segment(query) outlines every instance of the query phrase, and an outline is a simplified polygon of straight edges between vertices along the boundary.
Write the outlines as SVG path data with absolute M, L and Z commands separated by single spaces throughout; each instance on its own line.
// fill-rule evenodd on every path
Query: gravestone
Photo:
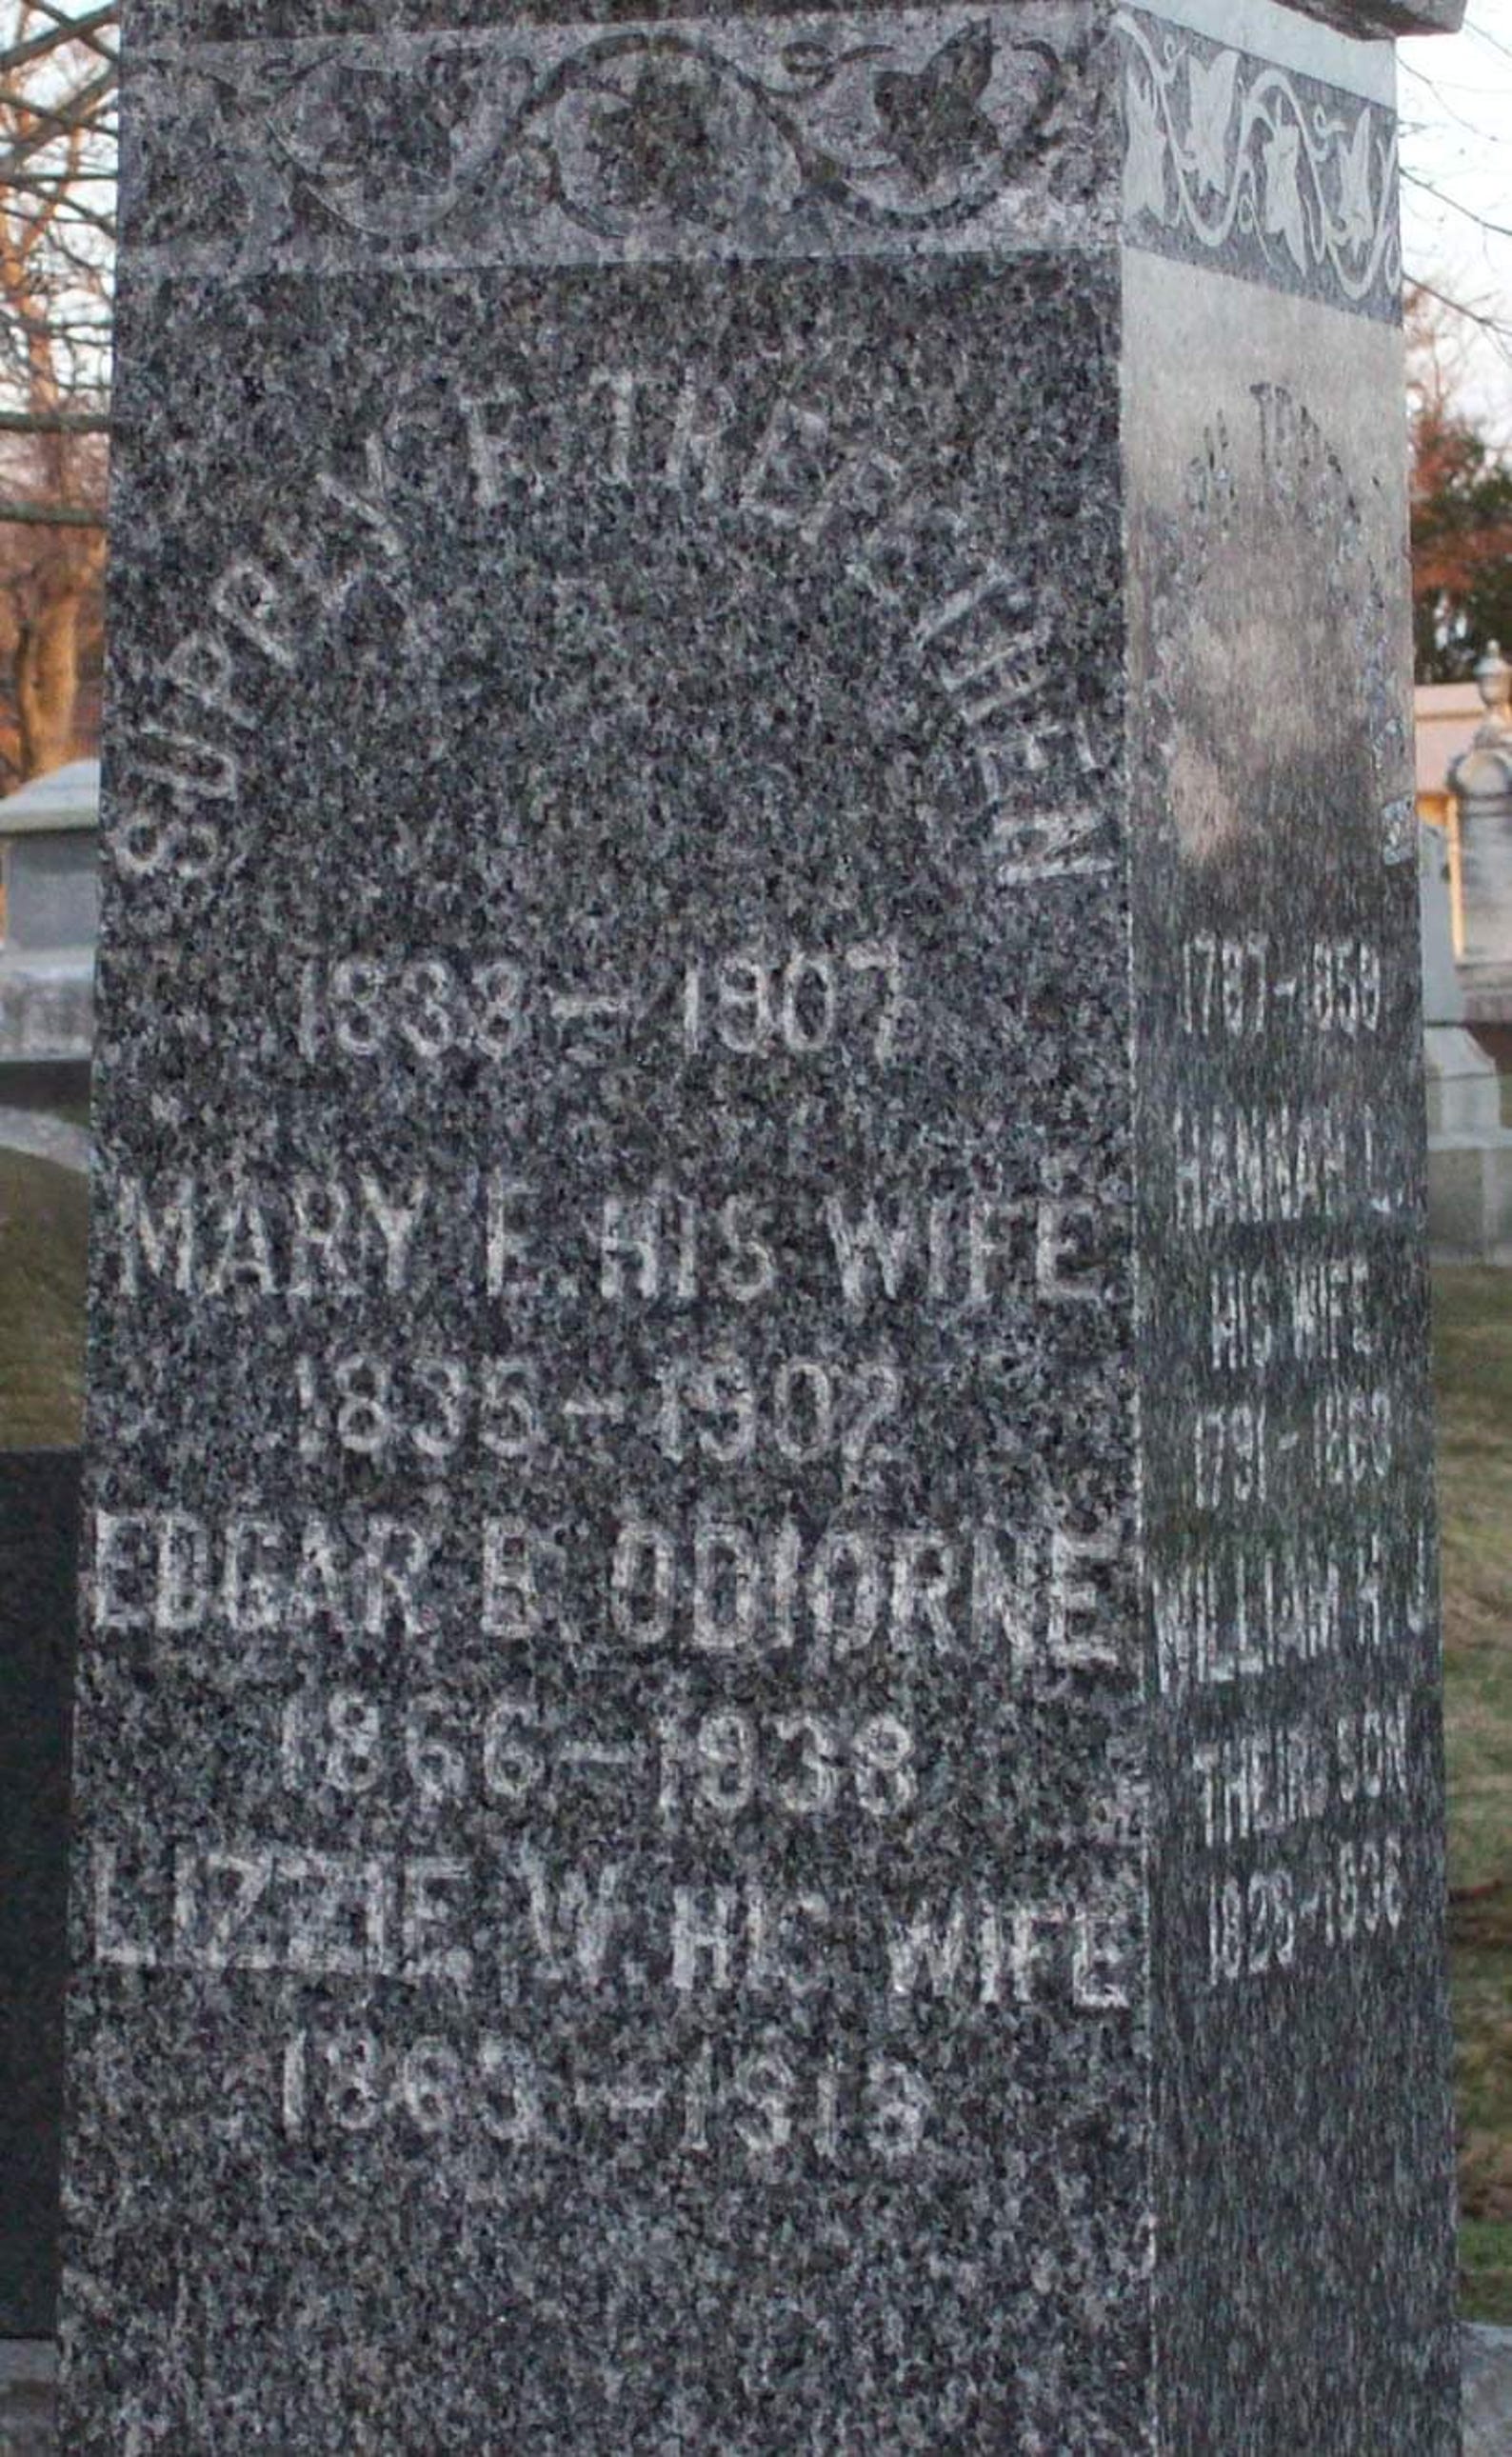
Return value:
M 1392 52 L 1323 28 L 1443 23 L 1451 8 L 1016 5 L 630 18 L 253 0 L 139 0 L 132 14 L 92 1340 L 91 1631 L 80 1684 L 64 2418 L 72 2451 L 1265 2451 L 1445 2457 L 1457 2444 L 1414 822 L 1409 749 Z
M 52 2335 L 56 2314 L 69 1810 L 69 1733 L 74 1664 L 79 1476 L 75 1453 L 36 1451 L 0 1455 L 0 2341 L 40 2341 Z
M 1512 963 L 1512 671 L 1494 642 L 1478 664 L 1475 677 L 1488 712 L 1468 749 L 1452 763 L 1447 780 L 1457 802 L 1461 853 L 1464 939 L 1462 960 L 1476 987 L 1487 986 Z
M 97 921 L 98 762 L 77 761 L 35 779 L 0 801 L 0 1066 L 22 1062 L 30 1068 L 89 1060 L 91 1043 L 92 975 Z

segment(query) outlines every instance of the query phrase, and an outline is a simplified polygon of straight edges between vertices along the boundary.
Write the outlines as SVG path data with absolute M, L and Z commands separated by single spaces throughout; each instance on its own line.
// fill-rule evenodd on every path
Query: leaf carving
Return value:
M 928 185 L 943 174 L 969 165 L 989 150 L 996 150 L 997 136 L 991 122 L 978 107 L 991 76 L 994 46 L 987 24 L 970 25 L 943 45 L 917 72 L 886 70 L 877 74 L 874 90 L 875 108 L 900 163 L 922 185 Z
M 324 206 L 339 219 L 373 235 L 411 237 L 433 228 L 454 211 L 466 185 L 501 149 L 510 134 L 530 79 L 521 62 L 511 58 L 440 59 L 416 72 L 351 66 L 333 53 L 294 78 L 268 116 L 274 151 L 309 179 Z
M 1228 185 L 1228 145 L 1239 60 L 1238 52 L 1228 50 L 1203 64 L 1194 52 L 1189 63 L 1189 89 L 1191 111 L 1189 145 L 1196 176 L 1204 192 L 1222 192 Z
M 1369 245 L 1375 233 L 1376 216 L 1372 188 L 1372 165 L 1374 124 L 1372 112 L 1368 104 L 1360 114 L 1352 140 L 1340 156 L 1341 201 L 1340 207 L 1345 244 L 1361 248 Z
M 697 220 L 717 221 L 726 217 L 717 187 L 721 150 L 708 119 L 707 100 L 702 78 L 683 68 L 650 60 L 643 66 L 633 91 L 623 100 L 601 107 L 591 143 L 614 200 L 632 209 L 681 212 Z
M 1146 213 L 1163 224 L 1167 219 L 1166 180 L 1167 143 L 1154 89 L 1137 74 L 1131 74 L 1127 91 L 1127 144 L 1123 179 L 1125 212 L 1131 223 Z
M 1305 217 L 1299 178 L 1300 130 L 1293 123 L 1281 122 L 1267 138 L 1262 151 L 1265 183 L 1264 226 L 1267 235 L 1282 237 L 1299 272 L 1307 273 L 1309 260 Z

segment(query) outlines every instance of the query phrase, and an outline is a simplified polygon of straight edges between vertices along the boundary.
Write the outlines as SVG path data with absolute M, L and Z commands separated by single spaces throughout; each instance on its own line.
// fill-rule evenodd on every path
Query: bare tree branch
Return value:
M 1474 325 L 1485 333 L 1508 366 L 1512 368 L 1512 320 L 1472 306 L 1420 277 L 1414 277 L 1408 287 L 1432 299 L 1457 317 Z
M 14 782 L 89 749 L 97 718 L 105 481 L 110 434 L 109 366 L 118 77 L 117 49 L 106 36 L 119 23 L 115 2 L 70 16 L 67 0 L 0 0 L 0 778 Z
M 1433 196 L 1437 202 L 1446 206 L 1486 232 L 1498 237 L 1512 238 L 1512 225 L 1502 223 L 1476 210 L 1466 206 L 1432 182 L 1403 168 L 1400 176 L 1404 183 Z
M 1512 48 L 1494 35 L 1488 32 L 1485 28 L 1476 21 L 1471 20 L 1466 23 L 1464 31 L 1505 57 L 1512 61 Z
M 58 108 L 36 101 L 10 87 L 0 85 L 0 108 L 10 109 L 26 117 L 48 122 L 61 130 L 104 131 L 100 115 L 109 95 L 104 92 L 100 93 L 98 105 L 85 114 L 72 106 Z M 0 54 L 0 75 L 8 72 L 11 64 L 9 58 Z
M 117 6 L 103 7 L 79 19 L 69 18 L 63 11 L 45 5 L 45 0 L 31 0 L 38 12 L 53 21 L 49 31 L 7 47 L 0 53 L 0 68 L 6 74 L 34 60 L 51 54 L 72 42 L 79 42 L 115 64 L 119 55 L 94 38 L 99 28 L 118 22 L 119 10 Z
M 0 412 L 0 434 L 84 434 L 110 433 L 111 420 L 107 414 L 85 413 Z
M 78 528 L 103 531 L 107 526 L 106 514 L 72 506 L 48 505 L 0 502 L 0 524 L 10 523 L 18 526 Z
M 51 132 L 44 130 L 16 141 L 8 151 L 0 155 L 0 188 L 6 183 L 12 169 L 31 159 L 36 153 L 57 139 Z M 116 72 L 112 69 L 103 69 L 81 88 L 75 99 L 80 114 L 94 95 L 103 96 L 113 89 Z

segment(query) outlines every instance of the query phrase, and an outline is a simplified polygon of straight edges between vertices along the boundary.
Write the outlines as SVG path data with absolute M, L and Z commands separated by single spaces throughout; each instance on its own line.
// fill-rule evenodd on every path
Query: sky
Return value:
M 1500 342 L 1462 323 L 1467 401 L 1495 442 L 1512 448 L 1512 0 L 1469 0 L 1464 31 L 1456 36 L 1403 41 L 1400 46 L 1400 103 L 1402 120 L 1404 241 L 1407 272 L 1451 297 L 1502 319 L 1508 331 Z M 1471 216 L 1503 225 L 1504 235 L 1486 233 Z M 1427 181 L 1438 195 L 1427 196 L 1419 181 Z

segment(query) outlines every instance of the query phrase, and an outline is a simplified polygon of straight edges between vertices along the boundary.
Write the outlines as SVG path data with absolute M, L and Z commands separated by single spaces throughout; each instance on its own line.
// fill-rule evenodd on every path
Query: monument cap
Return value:
M 1466 0 L 1285 0 L 1289 6 L 1345 33 L 1364 39 L 1458 31 L 1464 17 Z

